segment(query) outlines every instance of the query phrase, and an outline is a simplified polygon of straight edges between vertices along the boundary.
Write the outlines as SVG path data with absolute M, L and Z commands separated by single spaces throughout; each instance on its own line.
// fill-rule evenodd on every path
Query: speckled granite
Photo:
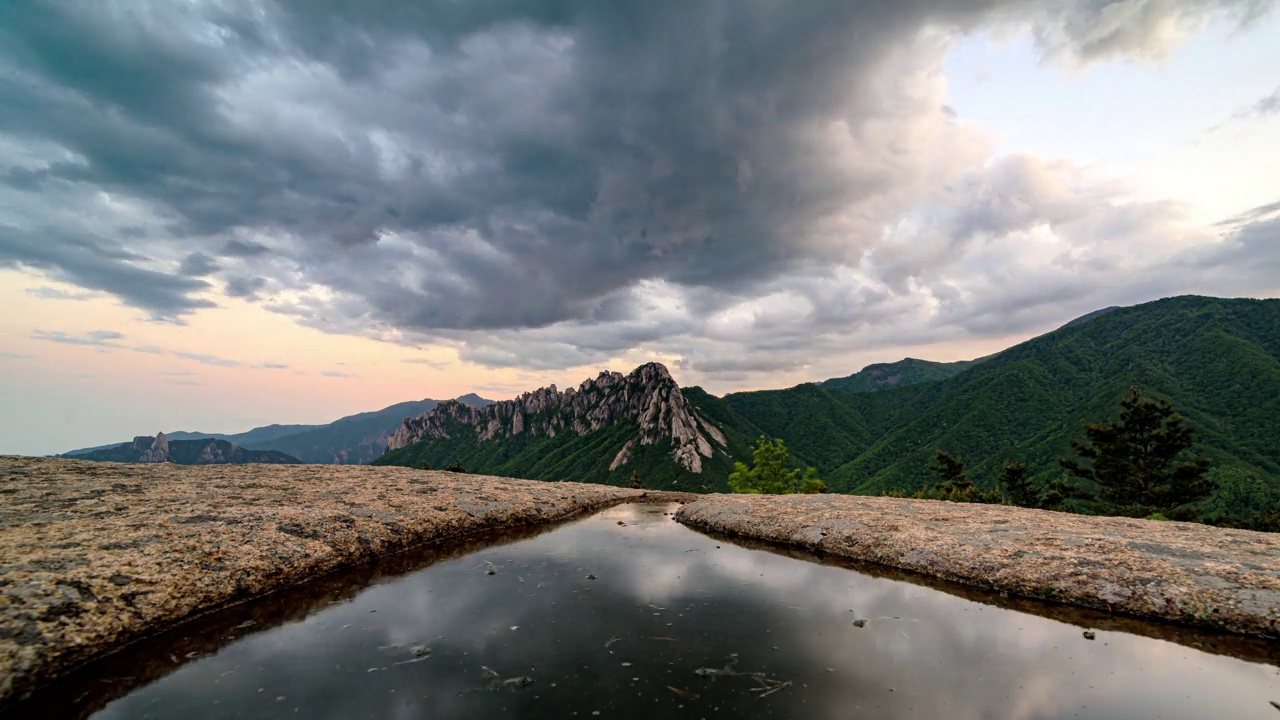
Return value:
M 308 465 L 242 465 L 192 466 L 95 463 L 74 460 L 0 456 L 0 700 L 26 693 L 38 683 L 96 655 L 205 611 L 272 591 L 415 544 L 455 537 L 498 527 L 540 523 L 645 495 L 640 491 L 588 484 L 539 482 L 388 467 Z
M 835 556 L 881 564 L 1001 592 L 1262 637 L 1280 637 L 1280 534 L 1221 529 L 1197 524 L 1083 516 L 1003 506 L 832 495 L 750 496 L 712 495 L 682 506 L 675 519 L 694 528 L 800 547 Z

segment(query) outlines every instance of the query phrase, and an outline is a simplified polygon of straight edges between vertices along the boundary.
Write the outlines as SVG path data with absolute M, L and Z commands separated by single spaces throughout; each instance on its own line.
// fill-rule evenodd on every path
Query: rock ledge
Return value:
M 1265 638 L 1280 638 L 1280 534 L 1222 529 L 1198 524 L 1087 516 L 995 505 L 963 504 L 940 501 L 828 495 L 758 496 L 712 495 L 682 506 L 675 519 L 694 528 L 795 546 L 838 557 L 876 563 L 999 592 Z

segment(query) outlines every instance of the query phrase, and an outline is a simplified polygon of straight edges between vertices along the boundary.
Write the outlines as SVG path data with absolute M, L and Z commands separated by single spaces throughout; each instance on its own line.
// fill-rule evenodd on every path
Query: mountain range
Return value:
M 390 437 L 405 419 L 429 411 L 441 401 L 431 399 L 399 403 L 379 410 L 351 415 L 324 425 L 270 425 L 235 434 L 225 434 L 179 431 L 160 433 L 170 441 L 221 440 L 247 450 L 277 451 L 305 463 L 336 464 L 365 464 L 384 452 Z M 104 460 L 130 456 L 126 448 L 136 443 L 126 442 L 68 451 L 64 456 L 90 460 Z M 475 407 L 482 407 L 493 402 L 473 394 L 467 394 L 452 401 Z
M 607 373 L 563 394 L 552 386 L 476 412 L 447 403 L 408 421 L 392 436 L 389 452 L 375 463 L 408 465 L 460 463 L 472 471 L 550 480 L 568 479 L 621 484 L 635 471 L 647 487 L 722 491 L 734 460 L 749 460 L 751 442 L 761 435 L 785 439 L 796 464 L 816 467 L 832 491 L 876 494 L 894 490 L 912 492 L 935 480 L 927 466 L 940 448 L 966 461 L 976 484 L 990 490 L 1004 461 L 1027 462 L 1032 479 L 1042 484 L 1064 475 L 1057 460 L 1071 453 L 1071 439 L 1082 437 L 1085 423 L 1114 419 L 1120 402 L 1133 386 L 1170 401 L 1195 427 L 1199 450 L 1214 461 L 1212 476 L 1224 489 L 1205 505 L 1226 514 L 1280 502 L 1280 300 L 1223 299 L 1187 296 L 1091 313 L 1056 330 L 987 357 L 960 363 L 934 363 L 913 359 L 869 367 L 851 376 L 779 390 L 733 393 L 718 398 L 695 386 L 679 390 L 661 365 L 645 365 L 627 376 Z M 698 436 L 689 439 L 652 418 L 671 418 Z
M 306 462 L 460 466 L 472 472 L 549 480 L 571 480 L 625 484 L 635 475 L 648 487 L 722 492 L 735 461 L 749 461 L 754 440 L 762 436 L 784 438 L 796 466 L 815 466 L 833 493 L 912 492 L 935 480 L 928 467 L 938 448 L 962 459 L 979 487 L 990 490 L 1004 461 L 1026 462 L 1033 481 L 1044 484 L 1064 476 L 1057 459 L 1067 455 L 1086 423 L 1114 419 L 1120 402 L 1133 386 L 1170 401 L 1195 427 L 1198 450 L 1214 461 L 1211 476 L 1223 489 L 1205 505 L 1205 512 L 1234 517 L 1262 507 L 1280 507 L 1280 301 L 1181 296 L 1130 307 L 1104 308 L 993 355 L 968 361 L 941 363 L 911 358 L 869 366 L 849 376 L 777 390 L 731 393 L 720 398 L 697 387 L 680 388 L 664 367 L 652 362 L 625 375 L 609 371 L 563 391 L 551 385 L 496 404 L 472 394 L 450 401 L 420 400 L 347 417 L 324 426 L 272 425 L 233 435 L 168 433 L 169 443 L 200 439 L 223 440 L 249 450 L 273 450 Z

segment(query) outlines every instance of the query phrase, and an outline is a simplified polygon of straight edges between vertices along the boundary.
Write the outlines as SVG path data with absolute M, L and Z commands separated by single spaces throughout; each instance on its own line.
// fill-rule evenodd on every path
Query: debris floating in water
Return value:
M 785 681 L 774 678 L 763 672 L 742 672 L 737 670 L 738 654 L 734 653 L 729 656 L 729 660 L 723 668 L 700 667 L 695 670 L 695 674 L 704 677 L 749 677 L 757 683 L 757 687 L 751 688 L 747 692 L 760 693 L 757 698 L 762 698 L 772 694 L 792 685 L 791 681 Z
M 697 696 L 686 689 L 673 687 L 674 686 L 667 685 L 666 687 L 674 693 L 680 696 L 686 698 L 696 698 Z
M 528 676 L 515 676 L 503 679 L 501 675 L 494 670 L 486 666 L 481 666 L 482 672 L 488 681 L 487 685 L 479 688 L 474 688 L 471 690 L 488 690 L 519 689 L 527 687 L 533 684 L 534 680 Z

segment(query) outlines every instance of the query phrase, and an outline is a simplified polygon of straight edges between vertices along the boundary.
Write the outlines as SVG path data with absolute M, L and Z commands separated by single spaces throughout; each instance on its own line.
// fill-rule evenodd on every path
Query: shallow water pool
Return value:
M 1280 700 L 1280 670 L 1253 644 L 1238 658 L 1109 627 L 1106 617 L 1037 605 L 1035 615 L 911 582 L 739 545 L 683 528 L 669 517 L 676 505 L 625 505 L 515 539 L 476 543 L 331 578 L 190 624 L 98 663 L 16 709 L 15 717 L 204 718 L 777 717 L 782 718 L 1241 718 L 1280 719 L 1269 701 Z

